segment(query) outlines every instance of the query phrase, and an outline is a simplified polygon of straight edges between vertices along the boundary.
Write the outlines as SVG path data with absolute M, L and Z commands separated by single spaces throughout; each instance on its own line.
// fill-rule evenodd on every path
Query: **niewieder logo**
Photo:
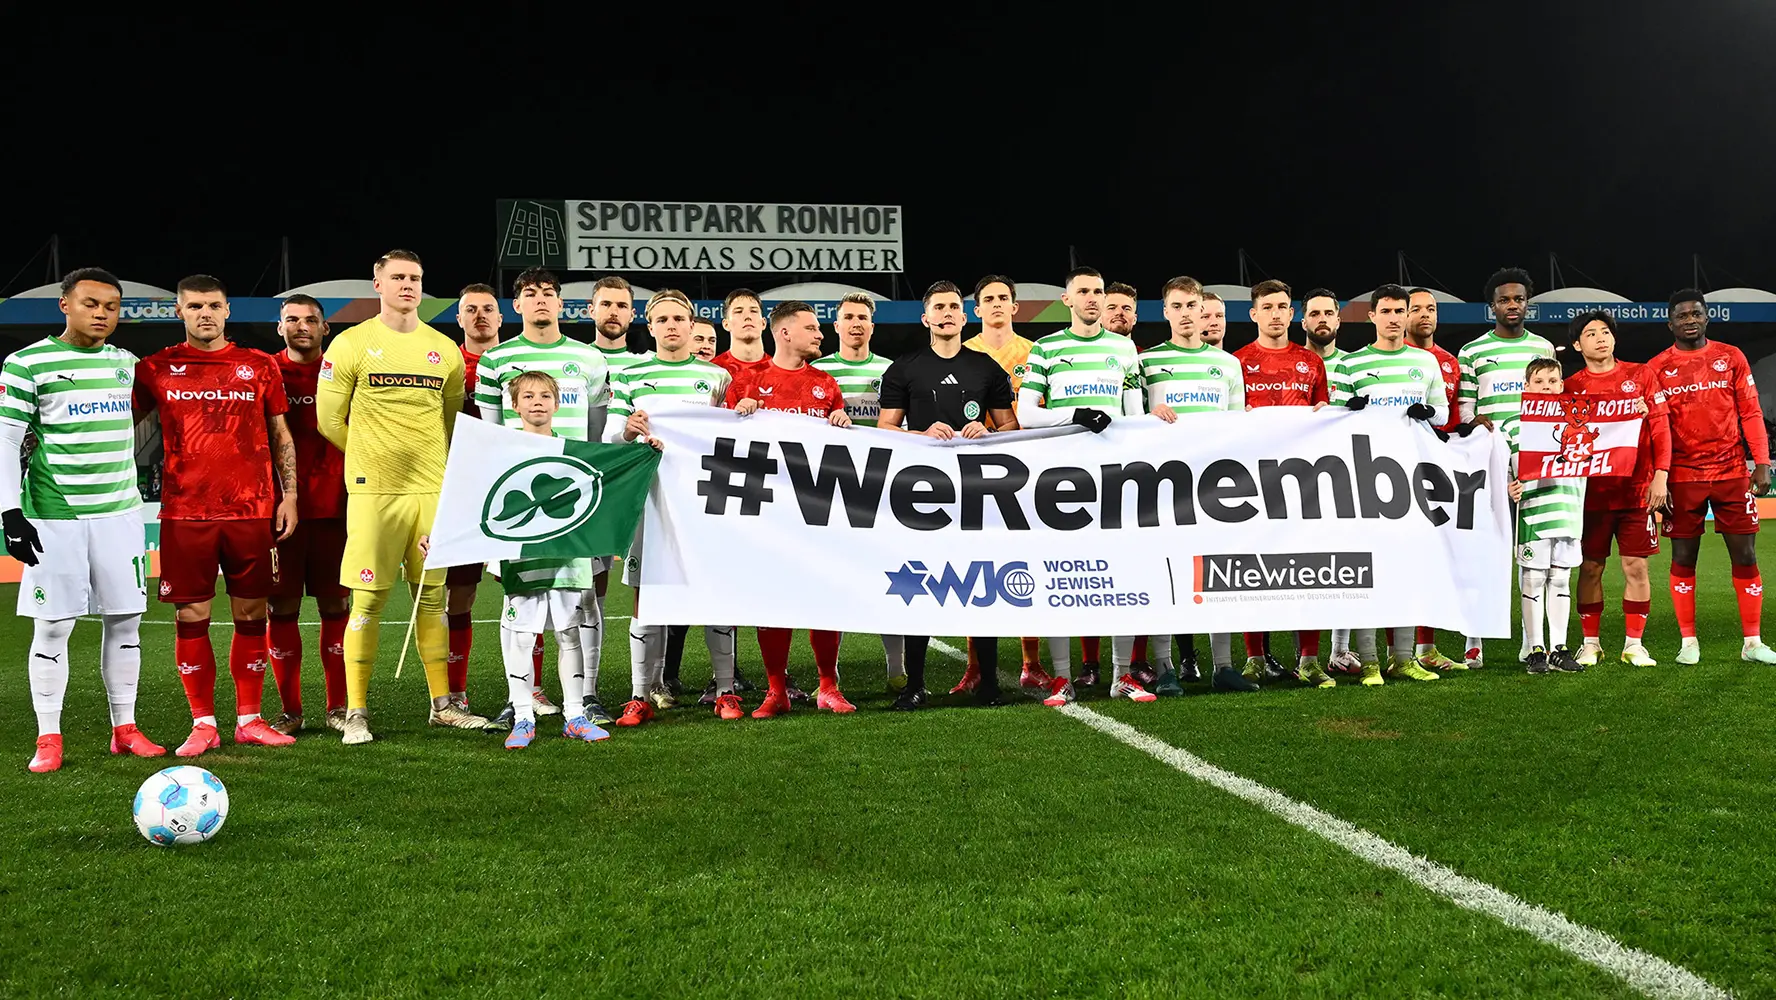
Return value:
M 1343 589 L 1372 589 L 1374 585 L 1373 554 L 1369 552 L 1338 552 L 1238 553 L 1195 556 L 1193 585 L 1199 600 L 1203 593 L 1222 593 Z

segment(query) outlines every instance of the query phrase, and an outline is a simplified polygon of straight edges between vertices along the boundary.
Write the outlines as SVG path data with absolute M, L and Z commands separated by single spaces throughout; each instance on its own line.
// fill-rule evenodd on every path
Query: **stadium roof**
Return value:
M 1712 302 L 1732 302 L 1736 303 L 1753 302 L 1776 303 L 1776 292 L 1746 287 L 1733 287 L 1705 292 L 1707 299 Z
M 1051 284 L 1034 282 L 1016 282 L 1016 297 L 1021 301 L 1058 301 L 1065 292 L 1063 287 Z M 964 301 L 973 301 L 973 294 L 964 296 Z
M 176 293 L 172 290 L 151 285 L 125 280 L 121 280 L 122 296 L 126 298 L 174 298 Z M 12 298 L 61 298 L 61 286 L 58 282 L 38 286 L 19 293 Z
M 827 301 L 840 300 L 845 294 L 862 293 L 868 295 L 873 302 L 888 298 L 859 286 L 841 283 L 816 281 L 791 283 L 763 290 L 760 294 L 763 299 L 779 301 L 793 299 L 808 301 Z
M 377 297 L 373 281 L 368 279 L 340 279 L 310 283 L 291 288 L 278 293 L 275 297 L 283 298 L 293 294 L 305 294 L 318 299 L 333 298 L 341 298 L 352 299 Z
M 1204 291 L 1213 293 L 1221 297 L 1225 301 L 1250 301 L 1250 286 L 1237 284 L 1210 284 L 1204 286 Z
M 594 296 L 594 287 L 597 281 L 574 281 L 565 283 L 562 287 L 561 292 L 562 299 L 579 299 L 592 300 Z M 632 300 L 637 303 L 641 303 L 655 295 L 655 290 L 645 288 L 631 284 Z M 508 290 L 501 290 L 503 295 Z
M 1529 301 L 1533 303 L 1595 302 L 1612 303 L 1627 303 L 1632 300 L 1624 296 L 1598 288 L 1579 286 L 1554 289 L 1532 296 Z
M 1447 303 L 1460 304 L 1465 301 L 1442 290 L 1426 288 L 1438 303 Z M 1351 302 L 1368 300 L 1373 293 L 1374 288 L 1351 298 Z

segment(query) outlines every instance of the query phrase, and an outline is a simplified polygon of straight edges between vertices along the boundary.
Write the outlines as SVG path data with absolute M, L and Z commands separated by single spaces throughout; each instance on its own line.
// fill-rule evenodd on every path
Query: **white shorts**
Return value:
M 1582 558 L 1580 538 L 1546 538 L 1517 544 L 1516 563 L 1521 568 L 1544 570 L 1552 568 L 1571 569 L 1579 566 Z
M 37 565 L 23 567 L 17 602 L 18 616 L 55 621 L 91 614 L 116 615 L 144 614 L 147 606 L 145 581 L 148 564 L 141 508 L 129 512 L 101 518 L 66 520 L 33 520 L 43 548 Z
M 551 630 L 560 631 L 580 626 L 584 591 L 559 589 L 505 596 L 501 622 L 503 627 L 518 632 L 536 635 Z

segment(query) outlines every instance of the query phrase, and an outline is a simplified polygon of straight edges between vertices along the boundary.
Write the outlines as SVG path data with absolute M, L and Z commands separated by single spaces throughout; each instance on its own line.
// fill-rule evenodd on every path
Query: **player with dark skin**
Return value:
M 1703 349 L 1709 343 L 1707 335 L 1708 320 L 1705 303 L 1698 301 L 1688 301 L 1672 306 L 1667 324 L 1674 337 L 1674 348 L 1679 351 L 1695 351 Z M 1732 564 L 1739 566 L 1757 566 L 1756 534 L 1722 534 Z M 1672 537 L 1672 561 L 1679 566 L 1696 567 L 1702 538 L 1680 538 Z M 1755 464 L 1752 475 L 1753 490 L 1759 497 L 1768 495 L 1771 478 L 1771 466 L 1767 463 Z

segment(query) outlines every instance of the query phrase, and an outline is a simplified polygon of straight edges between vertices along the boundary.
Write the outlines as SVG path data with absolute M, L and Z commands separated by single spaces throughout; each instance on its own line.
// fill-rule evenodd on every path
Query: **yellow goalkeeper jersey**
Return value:
M 464 400 L 465 367 L 461 352 L 453 341 L 423 322 L 411 333 L 394 332 L 375 317 L 337 334 L 325 352 L 317 385 L 317 419 L 321 433 L 344 452 L 346 485 L 350 494 L 438 494 L 441 490 L 449 437 Z
M 1015 333 L 997 352 L 989 348 L 981 334 L 964 341 L 963 347 L 979 351 L 993 358 L 1011 377 L 1013 398 L 1015 399 L 1027 370 L 1028 357 L 1033 346 L 1033 342 Z

